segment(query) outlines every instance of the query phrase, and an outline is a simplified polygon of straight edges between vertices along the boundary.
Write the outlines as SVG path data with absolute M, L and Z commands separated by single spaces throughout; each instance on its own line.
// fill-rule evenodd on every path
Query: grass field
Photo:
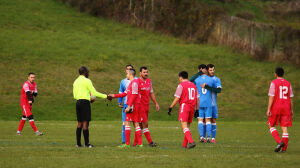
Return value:
M 160 113 L 155 113 L 152 105 L 150 112 L 150 120 L 176 120 L 176 114 L 170 118 L 164 114 L 172 100 L 178 81 L 178 72 L 185 69 L 191 74 L 196 73 L 198 64 L 205 63 L 212 63 L 216 65 L 216 75 L 222 79 L 223 90 L 219 97 L 220 120 L 265 120 L 268 87 L 273 77 L 274 68 L 279 65 L 284 67 L 286 71 L 286 78 L 291 81 L 295 93 L 295 119 L 299 118 L 300 114 L 296 110 L 300 108 L 300 83 L 299 79 L 300 70 L 290 64 L 273 63 L 264 61 L 260 62 L 253 60 L 247 55 L 236 52 L 228 48 L 208 45 L 191 44 L 175 38 L 135 28 L 129 25 L 121 24 L 101 18 L 97 18 L 81 13 L 58 0 L 16 0 L 12 1 L 0 0 L 0 71 L 2 75 L 0 82 L 0 120 L 19 120 L 21 111 L 19 104 L 21 85 L 26 80 L 26 76 L 29 71 L 36 71 L 39 94 L 34 105 L 33 110 L 36 120 L 75 120 L 74 107 L 74 101 L 72 95 L 72 84 L 78 74 L 77 70 L 82 65 L 88 66 L 91 70 L 90 77 L 98 91 L 106 93 L 118 91 L 120 81 L 125 75 L 123 71 L 126 64 L 130 63 L 137 67 L 144 65 L 148 66 L 150 70 L 150 75 L 157 98 L 162 110 Z M 107 107 L 103 100 L 98 99 L 93 105 L 94 120 L 119 120 L 121 115 L 115 101 Z
M 117 147 L 120 142 L 120 122 L 100 121 L 91 122 L 90 135 L 90 140 L 96 147 L 92 149 L 80 148 L 75 148 L 75 134 L 76 122 L 67 121 L 51 122 L 37 122 L 37 126 L 46 134 L 40 137 L 35 136 L 27 122 L 21 137 L 14 134 L 17 128 L 18 122 L 14 121 L 2 121 L 0 124 L 1 129 L 0 140 L 0 168 L 13 167 L 84 167 L 181 167 L 244 167 L 295 167 L 299 166 L 300 148 L 299 123 L 294 123 L 294 125 L 290 130 L 290 140 L 287 154 L 272 152 L 275 146 L 275 142 L 266 127 L 264 122 L 218 122 L 217 140 L 216 144 L 197 144 L 196 148 L 189 150 L 181 148 L 183 134 L 179 127 L 179 123 L 174 121 L 156 121 L 150 122 L 150 129 L 153 139 L 161 146 L 154 148 L 150 148 L 146 144 L 144 148 L 137 148 L 121 149 Z M 194 139 L 198 139 L 197 125 L 195 121 L 192 125 L 192 134 Z

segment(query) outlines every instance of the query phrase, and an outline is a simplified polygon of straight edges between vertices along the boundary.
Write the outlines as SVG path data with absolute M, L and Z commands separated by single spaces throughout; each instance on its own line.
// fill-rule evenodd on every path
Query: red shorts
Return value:
M 126 113 L 126 116 L 125 121 L 137 122 L 141 122 L 140 112 L 141 110 L 141 105 L 137 104 L 136 104 L 134 105 L 133 106 L 133 111 L 130 113 Z
M 28 104 L 24 103 L 21 103 L 21 107 L 23 111 L 23 115 L 27 117 L 28 117 L 33 114 L 31 112 L 32 108 L 32 105 L 31 105 L 27 103 Z
M 278 109 L 277 111 L 273 110 L 271 115 L 272 116 L 268 117 L 268 121 L 267 124 L 272 127 L 278 125 L 279 122 L 280 124 L 280 126 L 283 127 L 291 127 L 292 125 L 292 118 L 290 112 L 290 110 L 286 109 Z
M 148 122 L 149 108 L 149 104 L 147 105 L 142 105 L 140 113 L 141 121 L 141 122 L 145 123 Z
M 184 104 L 181 104 L 179 112 L 179 116 L 178 120 L 184 122 L 192 123 L 195 109 L 195 107 L 188 104 L 182 103 Z

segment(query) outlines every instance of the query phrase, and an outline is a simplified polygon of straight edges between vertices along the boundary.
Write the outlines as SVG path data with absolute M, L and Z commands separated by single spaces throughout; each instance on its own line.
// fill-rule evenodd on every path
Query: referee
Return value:
M 84 66 L 83 66 L 79 68 L 79 77 L 74 81 L 73 86 L 73 92 L 74 100 L 75 98 L 77 100 L 76 104 L 76 108 L 77 118 L 78 124 L 76 132 L 77 142 L 77 147 L 82 147 L 81 142 L 81 132 L 83 128 L 83 132 L 85 143 L 85 147 L 86 147 L 90 148 L 95 147 L 89 143 L 89 133 L 88 126 L 89 128 L 89 123 L 91 120 L 91 108 L 90 104 L 91 98 L 91 94 L 96 95 L 94 96 L 99 97 L 105 99 L 106 99 L 108 95 L 97 92 L 92 83 L 90 79 L 88 79 L 89 73 L 88 69 Z

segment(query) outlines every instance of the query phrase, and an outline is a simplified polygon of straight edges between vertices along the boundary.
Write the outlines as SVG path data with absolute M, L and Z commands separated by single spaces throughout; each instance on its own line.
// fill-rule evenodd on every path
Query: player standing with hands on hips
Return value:
M 76 107 L 77 119 L 78 123 L 76 131 L 77 147 L 82 147 L 81 142 L 81 132 L 83 128 L 83 133 L 85 141 L 85 147 L 86 147 L 90 148 L 95 147 L 89 143 L 89 133 L 88 126 L 89 128 L 89 123 L 91 120 L 91 108 L 90 104 L 91 98 L 91 94 L 97 97 L 98 97 L 111 100 L 111 97 L 109 97 L 105 94 L 104 94 L 97 92 L 92 83 L 90 79 L 88 79 L 89 75 L 89 70 L 85 67 L 83 66 L 79 68 L 79 72 L 80 76 L 74 81 L 73 86 L 73 93 L 74 99 L 78 100 L 77 101 L 76 103 Z
M 34 120 L 33 116 L 31 112 L 32 108 L 32 104 L 34 103 L 34 97 L 38 96 L 37 95 L 37 86 L 35 82 L 34 83 L 35 78 L 35 74 L 32 72 L 31 71 L 28 75 L 28 80 L 23 84 L 21 92 L 21 107 L 23 111 L 23 115 L 21 120 L 17 131 L 17 135 L 21 135 L 21 132 L 24 126 L 26 120 L 29 119 L 29 122 L 36 135 L 39 136 L 43 135 L 43 133 L 38 131 L 38 130 L 34 122 Z
M 182 129 L 185 135 L 184 137 L 183 144 L 183 148 L 194 148 L 197 144 L 193 141 L 192 136 L 190 130 L 190 124 L 192 123 L 194 114 L 195 106 L 197 111 L 199 107 L 199 95 L 196 87 L 193 83 L 188 80 L 188 73 L 185 71 L 183 71 L 179 73 L 179 79 L 180 83 L 177 88 L 175 94 L 175 98 L 169 108 L 168 114 L 171 115 L 172 108 L 179 102 L 180 106 L 179 115 L 179 120 L 181 124 Z
M 277 143 L 277 145 L 274 152 L 279 152 L 282 148 L 282 152 L 286 152 L 289 139 L 288 132 L 288 127 L 292 127 L 293 108 L 293 104 L 292 99 L 293 95 L 292 86 L 287 80 L 283 79 L 284 72 L 283 68 L 279 67 L 278 66 L 275 70 L 275 75 L 276 79 L 272 81 L 270 86 L 268 95 L 269 97 L 268 107 L 267 111 L 268 121 L 267 123 L 271 133 Z M 280 124 L 281 129 L 282 127 L 282 141 L 275 127 L 279 122 Z

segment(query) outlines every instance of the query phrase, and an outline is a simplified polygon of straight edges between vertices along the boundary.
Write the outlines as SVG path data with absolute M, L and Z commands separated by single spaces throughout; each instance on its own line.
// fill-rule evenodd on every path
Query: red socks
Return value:
M 133 146 L 136 146 L 138 143 L 137 137 L 135 135 L 134 140 Z
M 282 141 L 283 141 L 285 145 L 282 149 L 282 151 L 286 151 L 289 139 L 288 133 L 283 133 L 282 137 Z
M 135 132 L 135 138 L 136 138 L 139 145 L 142 145 L 142 139 L 141 132 L 141 128 L 140 127 L 136 127 Z
M 142 145 L 142 140 L 141 131 L 140 127 L 136 127 L 135 131 L 134 146 L 135 146 L 137 142 L 139 145 Z M 131 130 L 130 126 L 125 126 L 125 133 L 126 145 L 130 145 L 130 134 Z
M 35 133 L 36 132 L 38 131 L 36 126 L 35 125 L 33 118 L 32 120 L 29 120 L 29 122 L 31 126 Z
M 278 132 L 275 127 L 271 127 L 270 130 L 271 133 L 275 140 L 278 144 L 281 143 L 281 140 Z
M 183 144 L 183 148 L 186 148 L 188 143 L 188 141 L 185 135 L 184 137 Z
M 148 128 L 144 128 L 146 129 L 143 129 L 143 132 L 149 144 L 152 142 L 151 136 Z
M 22 118 L 19 125 L 18 130 L 18 132 L 21 132 L 24 126 L 25 122 L 27 119 L 28 118 L 23 118 L 22 116 Z
M 185 128 L 183 131 L 187 140 L 188 140 L 188 143 L 193 143 L 194 142 L 191 135 L 189 128 Z
M 18 132 L 21 132 L 24 126 L 25 122 L 27 119 L 28 118 L 23 118 L 22 116 L 22 118 L 19 125 L 18 130 Z M 31 126 L 34 131 L 35 132 L 39 131 L 38 130 L 35 124 L 33 119 L 29 120 L 29 122 Z
M 130 145 L 130 134 L 131 130 L 130 126 L 125 126 L 125 137 L 126 145 Z

